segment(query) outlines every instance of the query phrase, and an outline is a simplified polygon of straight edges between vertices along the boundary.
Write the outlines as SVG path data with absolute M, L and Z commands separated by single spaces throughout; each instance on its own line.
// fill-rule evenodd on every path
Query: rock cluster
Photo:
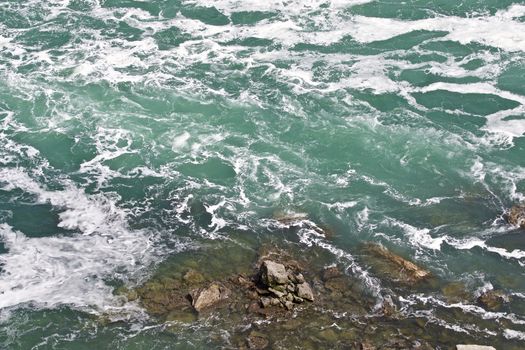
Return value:
M 269 260 L 264 260 L 261 265 L 259 272 L 259 277 L 257 285 L 257 292 L 260 296 L 260 303 L 265 308 L 273 306 L 279 306 L 284 307 L 289 310 L 293 309 L 294 305 L 306 301 L 314 302 L 314 295 L 310 285 L 306 282 L 301 272 L 297 273 L 286 267 L 282 264 Z
M 513 225 L 518 226 L 525 229 L 525 204 L 520 204 L 522 205 L 516 205 L 511 208 L 507 216 L 507 219 L 509 223 Z

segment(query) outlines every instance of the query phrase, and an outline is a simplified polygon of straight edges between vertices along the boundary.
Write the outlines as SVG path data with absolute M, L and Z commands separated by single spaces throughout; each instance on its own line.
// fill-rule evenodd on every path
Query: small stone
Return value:
M 280 298 L 286 295 L 286 293 L 275 289 L 270 287 L 271 288 L 268 288 L 269 291 L 279 298 Z
M 295 295 L 293 295 L 294 301 L 294 302 L 299 303 L 303 303 L 304 301 L 304 299 Z
M 305 282 L 305 280 L 304 276 L 300 273 L 295 276 L 296 282 L 296 283 L 301 284 Z
M 261 300 L 261 305 L 265 308 L 266 308 L 272 305 L 272 299 L 267 297 L 263 297 L 259 300 Z
M 292 284 L 288 284 L 287 287 L 287 291 L 292 293 L 295 292 L 295 286 Z
M 263 284 L 270 287 L 274 287 L 278 285 L 288 284 L 288 274 L 284 265 L 274 262 L 270 260 L 265 260 L 261 266 L 261 277 Z
M 298 297 L 311 301 L 314 301 L 314 296 L 311 288 L 308 283 L 304 282 L 305 283 L 299 284 L 296 287 L 296 293 Z
M 290 301 L 286 301 L 285 300 L 284 305 L 286 308 L 286 309 L 291 310 L 293 307 L 293 303 Z
M 287 296 L 286 294 L 286 299 L 289 301 L 293 301 L 294 299 L 294 295 L 292 294 L 288 294 Z
M 280 304 L 280 300 L 276 298 L 272 298 L 271 301 L 271 305 L 276 306 Z

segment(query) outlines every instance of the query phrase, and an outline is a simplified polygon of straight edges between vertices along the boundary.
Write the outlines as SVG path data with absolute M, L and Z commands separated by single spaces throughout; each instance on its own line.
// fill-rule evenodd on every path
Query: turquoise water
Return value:
M 0 347 L 8 349 L 133 349 L 202 347 L 211 331 L 204 327 L 174 334 L 158 331 L 160 326 L 147 320 L 137 304 L 122 304 L 114 294 L 116 285 L 136 286 L 153 273 L 157 265 L 183 252 L 220 244 L 224 241 L 276 235 L 273 217 L 278 212 L 306 213 L 312 221 L 335 231 L 333 239 L 322 238 L 306 228 L 297 230 L 295 238 L 305 249 L 314 245 L 332 253 L 333 261 L 349 266 L 348 273 L 361 278 L 379 301 L 390 291 L 361 258 L 361 243 L 375 241 L 431 270 L 443 283 L 461 281 L 476 295 L 487 289 L 503 290 L 512 300 L 501 312 L 488 312 L 472 303 L 452 305 L 436 294 L 409 293 L 397 301 L 410 313 L 422 315 L 430 322 L 492 343 L 516 345 L 525 340 L 525 234 L 502 220 L 506 208 L 525 200 L 525 3 L 517 1 L 469 0 L 455 1 L 261 1 L 7 0 L 0 7 Z M 455 308 L 475 320 L 491 320 L 492 326 L 442 318 L 439 309 Z M 128 314 L 126 320 L 114 325 L 99 325 L 93 318 L 114 311 Z

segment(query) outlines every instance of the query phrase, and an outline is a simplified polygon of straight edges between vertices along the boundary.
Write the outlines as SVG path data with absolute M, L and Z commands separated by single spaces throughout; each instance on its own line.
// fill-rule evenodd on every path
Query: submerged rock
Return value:
M 269 341 L 266 335 L 256 331 L 252 331 L 247 338 L 246 341 L 249 349 L 255 349 L 259 350 L 267 348 L 269 345 Z
M 207 308 L 209 308 L 228 298 L 231 292 L 226 288 L 216 283 L 212 283 L 209 287 L 196 290 L 191 293 L 192 305 L 195 310 L 199 312 Z
M 508 301 L 506 296 L 503 292 L 491 290 L 484 293 L 479 296 L 477 300 L 480 305 L 487 309 L 492 311 L 496 311 L 500 309 L 504 303 Z
M 377 261 L 376 267 L 383 273 L 392 279 L 402 283 L 409 284 L 419 282 L 428 278 L 431 277 L 431 272 L 420 267 L 414 263 L 402 257 L 391 252 L 382 246 L 374 243 L 368 243 L 365 248 L 368 253 L 374 257 Z
M 525 229 L 525 204 L 521 204 L 519 205 L 513 206 L 510 210 L 507 217 L 508 222 L 513 225 L 518 226 Z

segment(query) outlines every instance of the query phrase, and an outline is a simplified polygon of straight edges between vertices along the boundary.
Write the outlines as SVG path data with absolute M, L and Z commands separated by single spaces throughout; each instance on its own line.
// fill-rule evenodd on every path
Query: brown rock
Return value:
M 380 245 L 372 243 L 368 243 L 365 248 L 368 253 L 378 260 L 377 268 L 386 275 L 399 282 L 410 284 L 424 280 L 431 277 L 431 273 L 408 260 L 391 252 Z
M 480 305 L 489 310 L 494 311 L 499 310 L 506 301 L 507 303 L 507 297 L 500 291 L 496 291 L 492 290 L 484 293 L 479 296 L 477 300 Z
M 332 266 L 324 269 L 322 273 L 322 277 L 323 281 L 327 281 L 333 278 L 334 278 L 338 277 L 342 275 L 341 271 L 336 266 Z
M 508 222 L 513 225 L 518 226 L 522 228 L 525 228 L 525 204 L 521 204 L 519 205 L 513 206 L 510 210 L 507 217 Z
M 217 304 L 221 301 L 226 299 L 229 297 L 230 291 L 226 288 L 216 283 L 212 283 L 209 287 L 196 290 L 191 293 L 192 305 L 198 313 L 204 309 L 208 308 Z
M 252 331 L 247 338 L 247 344 L 249 349 L 264 349 L 268 347 L 269 345 L 269 341 L 265 335 L 259 332 L 253 331 Z

